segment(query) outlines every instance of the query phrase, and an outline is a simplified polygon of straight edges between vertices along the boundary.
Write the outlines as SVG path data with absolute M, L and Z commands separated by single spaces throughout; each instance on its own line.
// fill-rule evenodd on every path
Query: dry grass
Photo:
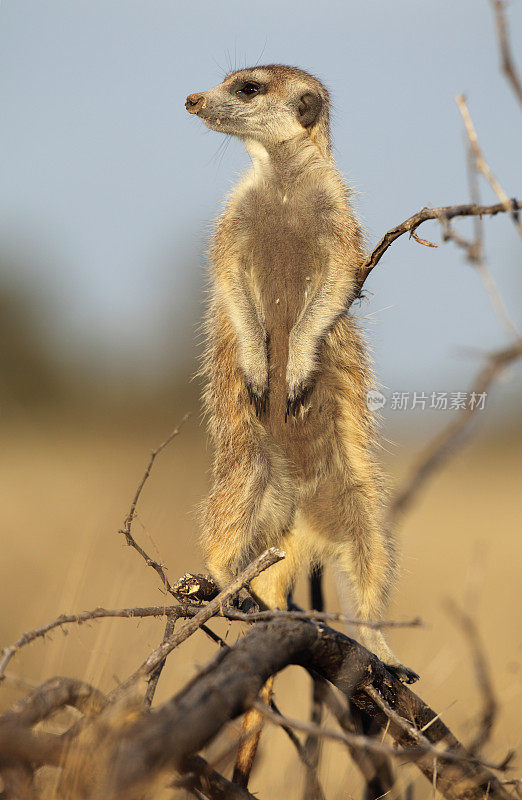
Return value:
M 515 437 L 503 443 L 474 442 L 431 484 L 407 519 L 402 532 L 403 574 L 390 615 L 400 619 L 420 614 L 428 627 L 389 633 L 398 654 L 422 675 L 418 691 L 439 711 L 458 736 L 470 740 L 479 700 L 466 644 L 444 607 L 445 598 L 452 597 L 474 612 L 486 645 L 501 711 L 487 755 L 500 759 L 509 748 L 520 749 L 520 690 L 522 675 L 522 646 L 520 637 L 519 440 Z M 63 613 L 103 606 L 154 604 L 161 599 L 157 578 L 117 534 L 150 450 L 166 433 L 168 428 L 140 430 L 137 426 L 100 427 L 93 423 L 22 424 L 3 430 L 2 555 L 0 570 L 0 644 L 10 643 L 23 631 Z M 194 419 L 157 462 L 142 499 L 134 531 L 148 550 L 160 555 L 174 581 L 182 572 L 201 568 L 193 510 L 206 488 L 208 460 L 203 434 Z M 37 682 L 58 674 L 82 677 L 106 690 L 128 674 L 162 638 L 163 622 L 115 620 L 70 629 L 67 637 L 58 631 L 44 643 L 35 643 L 15 658 L 7 672 Z M 250 784 L 263 797 L 299 797 L 294 756 L 281 732 L 272 729 L 265 735 L 262 754 Z M 159 686 L 157 703 L 173 693 L 215 650 L 202 634 L 196 635 L 171 656 Z M 322 776 L 330 797 L 357 796 L 357 780 L 336 744 L 325 748 Z M 281 676 L 276 686 L 280 706 L 291 716 L 303 715 L 303 696 L 308 703 L 308 680 L 295 669 Z M 21 695 L 21 689 L 9 680 L 0 686 L 0 706 L 2 710 Z M 241 631 L 213 621 L 212 625 L 234 639 Z M 338 606 L 332 580 L 327 587 L 329 609 Z M 405 467 L 405 458 L 389 465 L 395 475 Z M 420 776 L 421 797 L 431 790 Z M 297 597 L 304 602 L 304 582 Z M 219 751 L 224 745 L 222 740 L 212 751 Z

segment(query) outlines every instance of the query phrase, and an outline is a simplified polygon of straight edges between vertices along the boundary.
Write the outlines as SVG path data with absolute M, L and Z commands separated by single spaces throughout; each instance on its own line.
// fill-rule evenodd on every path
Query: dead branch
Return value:
M 269 621 L 273 619 L 279 619 L 312 620 L 318 622 L 339 622 L 351 625 L 376 629 L 387 628 L 422 627 L 422 620 L 418 617 L 408 620 L 384 620 L 380 622 L 374 622 L 348 617 L 342 613 L 330 612 L 291 610 L 271 610 L 255 612 L 242 612 L 231 609 L 223 612 L 223 616 L 230 620 L 248 622 L 256 622 Z
M 417 465 L 403 487 L 399 491 L 392 502 L 389 511 L 389 520 L 392 524 L 408 507 L 420 489 L 435 470 L 440 468 L 457 447 L 461 446 L 469 433 L 471 424 L 477 412 L 478 404 L 473 406 L 467 406 L 459 411 L 448 426 L 432 440 L 420 457 Z M 508 347 L 488 355 L 485 366 L 480 371 L 470 390 L 478 396 L 487 392 L 498 376 L 512 363 L 522 356 L 522 342 L 518 342 Z
M 130 508 L 122 527 L 119 532 L 124 536 L 127 544 L 137 551 L 145 561 L 147 565 L 153 568 L 159 576 L 166 591 L 171 591 L 171 587 L 165 572 L 163 566 L 149 556 L 141 546 L 136 541 L 132 535 L 132 524 L 136 514 L 137 505 L 144 487 L 150 475 L 154 462 L 157 457 L 179 433 L 183 425 L 190 418 L 190 412 L 185 415 L 177 426 L 161 444 L 152 451 L 144 473 L 138 485 L 130 506 Z
M 366 749 L 355 746 L 350 736 L 350 742 L 346 742 L 350 755 L 362 774 L 366 783 L 365 800 L 376 800 L 392 790 L 395 784 L 393 769 L 393 758 L 387 754 L 371 752 Z M 362 727 L 363 720 L 367 719 L 375 724 L 374 720 L 359 709 L 351 701 L 348 705 L 342 703 L 339 696 L 328 681 L 315 675 L 316 685 L 320 686 L 322 700 L 326 706 L 336 719 L 342 730 L 351 735 L 361 732 L 365 734 L 372 733 Z M 379 725 L 375 725 L 377 732 L 381 730 Z
M 177 786 L 200 792 L 214 800 L 258 800 L 249 791 L 238 786 L 225 778 L 215 770 L 200 756 L 191 756 L 185 763 L 183 776 L 176 782 Z
M 166 662 L 166 656 L 151 673 L 148 680 L 147 689 L 144 700 L 145 704 L 150 707 L 152 703 L 156 690 L 158 682 Z M 176 619 L 168 616 L 165 628 L 162 644 L 163 644 L 169 640 L 173 634 L 175 625 Z
M 199 610 L 194 617 L 184 624 L 179 631 L 171 636 L 152 652 L 141 666 L 115 690 L 110 694 L 111 702 L 121 697 L 139 680 L 148 676 L 153 672 L 172 650 L 188 638 L 227 603 L 232 598 L 262 572 L 285 557 L 284 552 L 272 546 L 258 557 L 215 598 Z
M 299 759 L 306 769 L 305 776 L 306 780 L 305 787 L 305 792 L 308 792 L 310 800 L 325 800 L 324 793 L 317 775 L 318 763 L 310 757 L 310 754 L 306 747 L 301 744 L 301 742 L 294 732 L 293 728 L 286 721 L 273 699 L 270 700 L 270 709 L 283 720 L 279 725 L 293 744 Z
M 232 648 L 220 654 L 207 669 L 176 696 L 152 713 L 141 718 L 120 733 L 108 761 L 113 767 L 111 774 L 105 776 L 96 796 L 109 800 L 118 797 L 135 798 L 146 780 L 159 770 L 168 766 L 181 769 L 186 758 L 200 750 L 218 733 L 225 724 L 252 707 L 262 686 L 270 676 L 291 663 L 312 670 L 336 686 L 359 707 L 383 724 L 388 717 L 365 689 L 371 685 L 378 691 L 380 697 L 403 721 L 402 725 L 390 724 L 390 733 L 402 749 L 397 750 L 367 737 L 354 737 L 350 743 L 377 752 L 412 758 L 429 780 L 433 781 L 433 756 L 437 756 L 436 788 L 450 800 L 481 800 L 486 793 L 493 800 L 507 800 L 510 796 L 487 766 L 469 754 L 430 708 L 406 686 L 400 683 L 377 658 L 356 642 L 330 628 L 310 622 L 282 619 L 257 625 Z M 418 746 L 415 732 L 423 728 L 428 745 Z
M 472 204 L 458 205 L 434 208 L 424 208 L 403 222 L 388 231 L 382 238 L 358 273 L 357 286 L 357 296 L 360 296 L 363 285 L 371 272 L 394 241 L 406 233 L 414 232 L 423 223 L 430 220 L 439 220 L 443 218 L 450 220 L 457 217 L 482 216 L 487 215 L 491 216 L 507 212 L 503 202 L 492 206 Z M 509 211 L 514 212 L 522 209 L 522 202 L 512 199 L 510 203 Z
M 43 638 L 54 629 L 70 624 L 82 624 L 89 621 L 106 618 L 136 618 L 170 616 L 184 616 L 182 606 L 153 606 L 151 607 L 139 607 L 116 609 L 109 609 L 99 608 L 77 614 L 62 615 L 42 626 L 26 632 L 13 644 L 3 649 L 0 661 L 0 681 L 4 676 L 5 669 L 17 651 L 39 638 Z
M 451 614 L 463 631 L 469 643 L 471 651 L 473 664 L 482 701 L 482 706 L 478 731 L 474 738 L 467 748 L 470 753 L 477 754 L 490 739 L 494 723 L 497 715 L 498 707 L 494 692 L 491 674 L 480 635 L 474 620 L 471 616 L 453 602 L 450 602 L 449 607 Z
M 492 172 L 483 154 L 474 125 L 465 100 L 464 96 L 458 95 L 455 99 L 461 113 L 469 140 L 470 146 L 477 169 L 481 171 L 502 204 L 506 213 L 510 214 L 519 233 L 522 237 L 522 223 L 513 202 L 507 195 L 498 180 Z
M 71 624 L 82 624 L 100 619 L 115 618 L 137 619 L 150 617 L 183 618 L 193 618 L 202 610 L 200 605 L 182 605 L 131 607 L 116 609 L 106 609 L 101 607 L 77 614 L 62 615 L 44 625 L 22 634 L 18 640 L 1 651 L 0 666 L 0 681 L 7 677 L 4 672 L 10 661 L 20 649 L 45 636 L 53 630 Z M 385 620 L 379 623 L 351 618 L 339 613 L 272 610 L 260 612 L 243 612 L 230 608 L 218 608 L 212 616 L 222 617 L 232 621 L 240 621 L 250 623 L 269 620 L 281 617 L 292 619 L 312 619 L 316 621 L 339 622 L 373 628 L 386 628 L 419 627 L 423 623 L 418 617 L 408 620 Z M 228 645 L 216 634 L 207 627 L 206 631 L 222 647 Z M 199 626 L 203 630 L 206 626 Z
M 508 79 L 519 102 L 522 104 L 522 83 L 515 67 L 511 52 L 508 35 L 507 24 L 505 16 L 505 4 L 504 0 L 490 0 L 494 11 L 499 47 L 501 58 L 501 66 Z
M 124 536 L 127 544 L 131 547 L 145 560 L 146 564 L 155 570 L 162 582 L 164 591 L 169 593 L 177 599 L 186 599 L 186 593 L 177 591 L 170 583 L 163 566 L 149 555 L 135 540 L 131 531 L 133 521 L 136 515 L 136 508 L 145 484 L 149 478 L 155 459 L 170 443 L 179 433 L 183 425 L 190 417 L 192 413 L 188 412 L 176 427 L 163 442 L 152 451 L 144 473 L 138 485 L 131 503 L 129 511 L 122 527 L 119 532 Z M 223 640 L 203 623 L 200 628 L 209 638 L 223 646 Z
M 48 717 L 57 710 L 66 706 L 71 706 L 81 711 L 84 715 L 95 716 L 106 706 L 107 700 L 103 693 L 83 681 L 70 678 L 52 678 L 41 685 L 20 701 L 11 709 L 0 717 L 2 724 L 15 722 L 25 725 L 32 726 Z

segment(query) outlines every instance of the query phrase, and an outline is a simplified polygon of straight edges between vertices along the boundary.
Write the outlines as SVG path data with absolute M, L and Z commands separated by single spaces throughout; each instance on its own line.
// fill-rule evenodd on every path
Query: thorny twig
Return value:
M 487 215 L 491 216 L 506 212 L 505 204 L 501 203 L 493 205 L 477 205 L 472 203 L 468 204 L 431 208 L 424 208 L 387 232 L 381 239 L 359 271 L 357 281 L 357 295 L 360 296 L 363 285 L 371 272 L 394 241 L 406 233 L 415 232 L 422 223 L 431 220 L 439 220 L 443 217 L 449 220 L 458 217 L 481 216 Z M 510 201 L 509 211 L 513 212 L 522 209 L 522 202 L 514 199 Z
M 489 166 L 484 157 L 473 122 L 466 103 L 465 99 L 462 95 L 458 95 L 455 99 L 463 119 L 476 166 L 482 173 L 501 202 L 506 213 L 510 215 L 520 235 L 522 236 L 522 223 L 520 220 L 518 212 L 519 206 L 515 201 L 509 198 L 496 177 L 493 174 Z
M 221 592 L 205 606 L 200 609 L 197 614 L 152 652 L 141 666 L 115 690 L 110 695 L 111 702 L 122 696 L 139 680 L 151 674 L 170 652 L 189 637 L 208 620 L 244 587 L 248 584 L 262 572 L 285 557 L 284 552 L 272 546 L 258 557 Z
M 482 707 L 479 728 L 474 738 L 467 748 L 468 752 L 474 755 L 478 753 L 490 739 L 498 708 L 495 696 L 491 674 L 487 661 L 480 635 L 474 620 L 471 616 L 451 601 L 448 605 L 451 614 L 461 628 L 469 642 L 473 663 L 482 700 Z
M 287 735 L 295 749 L 299 759 L 304 766 L 306 771 L 306 781 L 305 792 L 308 791 L 310 797 L 314 800 L 325 800 L 323 790 L 319 781 L 317 772 L 318 764 L 315 760 L 310 758 L 310 755 L 306 745 L 303 745 L 294 732 L 293 727 L 282 722 L 281 727 Z M 284 718 L 273 699 L 270 700 L 270 708 L 283 719 Z
M 405 484 L 394 498 L 389 509 L 389 521 L 394 522 L 408 507 L 419 490 L 434 471 L 442 466 L 453 451 L 463 443 L 469 431 L 470 425 L 474 418 L 478 407 L 477 403 L 473 407 L 467 406 L 459 411 L 449 425 L 439 434 L 432 441 L 421 455 L 418 464 Z M 522 356 L 522 341 L 488 355 L 485 366 L 481 370 L 473 384 L 472 389 L 476 396 L 486 393 L 496 378 L 512 363 Z
M 166 656 L 153 671 L 150 675 L 144 700 L 145 704 L 150 707 L 152 703 L 156 690 L 158 682 L 166 662 Z M 166 623 L 162 644 L 170 639 L 174 631 L 176 619 L 175 617 L 168 617 Z
M 1 651 L 0 666 L 0 682 L 4 677 L 5 670 L 17 651 L 38 639 L 44 637 L 53 630 L 69 624 L 82 624 L 100 619 L 113 618 L 137 619 L 150 617 L 183 618 L 192 618 L 202 610 L 200 605 L 181 604 L 166 606 L 132 607 L 113 609 L 98 608 L 77 614 L 63 615 L 37 628 L 23 633 L 16 642 Z M 396 620 L 385 620 L 379 623 L 349 618 L 339 613 L 270 610 L 259 612 L 243 612 L 231 608 L 221 607 L 214 612 L 213 617 L 222 617 L 231 621 L 238 621 L 250 623 L 265 621 L 281 617 L 292 619 L 309 619 L 326 622 L 339 622 L 372 628 L 389 628 L 418 627 L 423 624 L 419 618 L 404 621 Z M 226 643 L 212 631 L 208 630 L 216 639 L 219 644 L 226 647 Z
M 135 618 L 171 616 L 182 610 L 182 606 L 153 606 L 151 607 L 135 607 L 116 609 L 109 609 L 99 608 L 78 614 L 62 615 L 42 626 L 26 632 L 12 645 L 3 649 L 0 661 L 0 680 L 3 679 L 6 667 L 18 650 L 39 638 L 43 638 L 52 630 L 67 624 L 82 624 L 88 621 L 106 618 Z
M 143 489 L 150 475 L 152 467 L 156 458 L 180 432 L 181 428 L 191 415 L 189 411 L 176 427 L 163 442 L 152 451 L 144 473 L 138 485 L 130 506 L 130 508 L 122 527 L 119 532 L 125 537 L 126 543 L 137 551 L 145 561 L 147 565 L 153 568 L 159 576 L 166 591 L 172 593 L 172 588 L 164 570 L 163 566 L 149 556 L 145 551 L 136 541 L 132 535 L 132 524 L 136 514 L 136 510 L 139 499 Z
M 123 525 L 119 532 L 125 537 L 127 545 L 133 548 L 145 561 L 147 565 L 154 569 L 162 582 L 164 590 L 176 598 L 180 599 L 174 587 L 170 584 L 163 566 L 149 555 L 135 540 L 131 531 L 133 521 L 136 515 L 136 508 L 143 489 L 150 475 L 155 459 L 170 443 L 179 433 L 183 425 L 191 417 L 191 412 L 187 412 L 175 428 L 163 442 L 152 451 L 144 473 L 139 482 Z M 202 624 L 201 629 L 209 638 L 223 646 L 223 640 L 206 626 Z
M 507 25 L 505 15 L 505 4 L 504 0 L 490 0 L 494 11 L 501 59 L 501 66 L 509 81 L 517 98 L 522 106 L 522 83 L 514 64 L 509 43 Z
M 400 758 L 408 757 L 414 760 L 428 754 L 452 763 L 469 761 L 469 755 L 465 753 L 457 753 L 432 744 L 396 712 L 385 704 L 373 687 L 365 687 L 364 691 L 384 710 L 392 718 L 397 721 L 398 725 L 415 740 L 415 746 L 398 749 L 385 744 L 371 737 L 360 734 L 353 734 L 317 726 L 310 723 L 278 714 L 261 701 L 255 700 L 252 705 L 258 710 L 270 721 L 280 726 L 284 724 L 307 734 L 342 742 L 352 747 L 360 748 L 370 752 Z M 481 759 L 479 763 L 490 769 L 499 770 L 505 769 L 506 765 L 505 761 L 500 764 L 491 763 Z M 374 699 L 375 694 L 379 699 L 379 703 Z
M 179 787 L 184 787 L 190 791 L 203 792 L 204 796 L 208 796 L 215 800 L 257 800 L 253 794 L 226 779 L 212 768 L 205 759 L 200 756 L 191 756 L 184 764 L 185 773 L 174 784 Z

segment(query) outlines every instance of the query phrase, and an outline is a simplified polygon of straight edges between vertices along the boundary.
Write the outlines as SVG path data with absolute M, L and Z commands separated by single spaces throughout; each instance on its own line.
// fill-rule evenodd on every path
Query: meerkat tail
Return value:
M 244 714 L 241 731 L 242 741 L 238 749 L 233 775 L 233 782 L 243 788 L 247 788 L 250 775 L 259 744 L 263 722 L 263 714 L 256 709 L 252 709 Z M 271 699 L 274 679 L 272 675 L 264 685 L 259 695 L 259 699 L 268 705 Z

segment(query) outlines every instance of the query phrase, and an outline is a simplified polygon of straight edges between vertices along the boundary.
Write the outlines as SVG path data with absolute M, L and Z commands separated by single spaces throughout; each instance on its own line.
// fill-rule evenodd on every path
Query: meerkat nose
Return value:
M 185 105 L 188 112 L 192 114 L 198 113 L 201 110 L 206 107 L 206 99 L 202 93 L 193 93 L 187 97 Z

